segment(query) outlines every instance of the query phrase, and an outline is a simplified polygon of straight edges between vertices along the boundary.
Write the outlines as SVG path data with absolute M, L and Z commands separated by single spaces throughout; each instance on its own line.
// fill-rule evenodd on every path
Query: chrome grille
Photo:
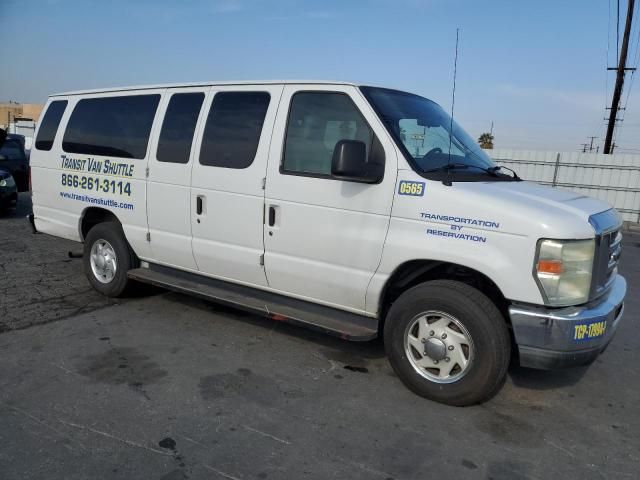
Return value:
M 610 286 L 614 280 L 617 274 L 617 269 L 622 247 L 621 221 L 614 209 L 590 217 L 590 221 L 596 232 L 596 246 L 591 286 L 590 299 L 596 298 L 605 292 Z

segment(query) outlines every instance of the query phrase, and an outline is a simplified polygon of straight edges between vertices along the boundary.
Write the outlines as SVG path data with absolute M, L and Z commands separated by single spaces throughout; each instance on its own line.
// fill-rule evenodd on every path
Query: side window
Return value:
M 164 117 L 160 134 L 156 157 L 158 161 L 184 164 L 188 163 L 194 133 L 199 114 L 204 98 L 204 93 L 180 93 L 172 95 Z
M 153 93 L 153 95 L 140 95 L 83 99 L 78 102 L 71 115 L 63 139 L 63 151 L 70 153 L 110 156 L 115 157 L 141 159 L 145 158 L 150 133 L 158 104 L 161 96 Z
M 263 125 L 270 99 L 270 95 L 265 92 L 218 92 L 214 98 L 208 116 L 203 135 L 199 161 L 203 165 L 238 169 L 247 168 L 252 164 L 255 157 Z
M 286 172 L 312 174 L 323 176 L 330 175 L 334 148 L 340 140 L 356 140 L 364 142 L 369 154 L 373 139 L 373 132 L 353 101 L 346 94 L 329 92 L 299 92 L 292 97 L 287 128 L 282 170 Z
M 35 148 L 38 150 L 42 150 L 47 151 L 51 150 L 60 122 L 66 108 L 68 102 L 65 100 L 52 101 L 43 117 L 35 143 Z

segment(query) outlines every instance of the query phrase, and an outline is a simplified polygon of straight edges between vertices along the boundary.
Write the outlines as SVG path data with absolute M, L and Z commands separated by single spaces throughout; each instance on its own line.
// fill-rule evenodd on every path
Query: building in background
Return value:
M 9 133 L 16 134 L 24 136 L 25 142 L 24 147 L 28 152 L 31 148 L 36 125 L 42 112 L 43 104 L 23 104 L 11 101 L 6 103 L 0 103 L 0 128 L 4 128 Z
M 39 119 L 43 109 L 44 105 L 42 104 L 22 104 L 22 113 L 19 117 L 30 119 L 34 122 L 37 123 Z
M 7 129 L 10 124 L 14 118 L 22 116 L 22 104 L 14 102 L 9 102 L 7 103 L 0 103 L 0 127 Z

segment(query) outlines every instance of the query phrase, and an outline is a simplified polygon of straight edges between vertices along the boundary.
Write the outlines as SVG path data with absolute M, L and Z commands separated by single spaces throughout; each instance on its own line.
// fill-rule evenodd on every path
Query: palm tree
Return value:
M 478 142 L 483 149 L 493 149 L 493 144 L 494 136 L 490 133 L 482 133 L 478 139 Z

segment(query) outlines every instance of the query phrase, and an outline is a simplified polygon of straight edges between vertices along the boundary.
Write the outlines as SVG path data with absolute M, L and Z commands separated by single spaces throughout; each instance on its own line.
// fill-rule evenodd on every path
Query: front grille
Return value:
M 596 232 L 596 244 L 590 295 L 590 299 L 594 299 L 605 293 L 617 276 L 617 269 L 622 247 L 622 243 L 621 224 L 620 219 L 614 209 L 591 217 L 590 221 Z

